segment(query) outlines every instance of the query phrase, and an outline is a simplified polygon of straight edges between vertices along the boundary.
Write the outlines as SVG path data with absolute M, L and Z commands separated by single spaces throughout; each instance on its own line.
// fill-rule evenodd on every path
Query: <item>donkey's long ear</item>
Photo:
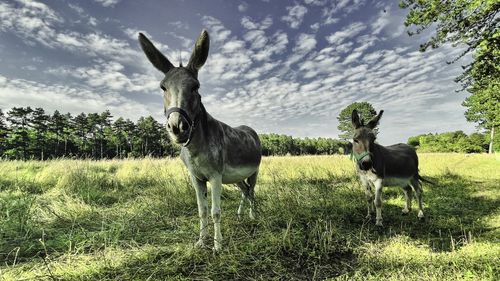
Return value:
M 199 69 L 203 66 L 207 59 L 209 51 L 209 47 L 210 43 L 208 32 L 205 30 L 203 30 L 196 41 L 194 49 L 188 63 L 187 68 L 189 68 L 193 70 L 197 73 Z
M 140 33 L 138 38 L 142 49 L 151 63 L 159 70 L 164 73 L 166 73 L 171 69 L 174 67 L 170 61 L 160 52 L 144 34 Z
M 352 116 L 352 124 L 355 129 L 356 129 L 362 126 L 359 116 L 359 115 L 356 109 L 355 108 L 352 112 L 351 118 Z
M 379 121 L 382 116 L 384 111 L 382 110 L 381 110 L 378 115 L 374 117 L 368 122 L 367 127 L 371 128 L 369 129 L 374 129 L 379 123 Z

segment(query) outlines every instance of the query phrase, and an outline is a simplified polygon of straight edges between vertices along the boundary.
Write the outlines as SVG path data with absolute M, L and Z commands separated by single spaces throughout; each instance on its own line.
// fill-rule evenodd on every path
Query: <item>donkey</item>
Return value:
M 191 180 L 196 192 L 200 226 L 199 240 L 195 243 L 195 247 L 203 247 L 207 232 L 208 218 L 207 181 L 212 186 L 212 204 L 211 213 L 214 226 L 214 251 L 219 251 L 222 245 L 221 222 L 221 184 L 236 184 L 242 192 L 242 196 L 238 210 L 239 217 L 244 210 L 245 200 L 250 203 L 250 217 L 255 218 L 255 197 L 254 192 L 261 160 L 261 145 L 258 135 L 254 130 L 247 126 L 231 127 L 217 120 L 207 113 L 203 104 L 199 93 L 200 83 L 198 79 L 198 72 L 207 60 L 209 49 L 209 34 L 203 29 L 197 40 L 187 66 L 174 67 L 172 63 L 148 40 L 144 34 L 139 33 L 139 41 L 142 49 L 151 63 L 166 76 L 160 83 L 163 94 L 165 115 L 167 119 L 167 131 L 172 141 L 182 146 L 180 156 L 189 172 Z
M 383 146 L 374 142 L 376 138 L 373 130 L 378 124 L 383 112 L 383 110 L 365 125 L 364 120 L 360 119 L 357 110 L 352 110 L 352 124 L 354 128 L 352 155 L 356 161 L 357 172 L 361 182 L 365 189 L 365 193 L 368 206 L 367 218 L 371 217 L 375 206 L 376 212 L 376 226 L 382 226 L 382 186 L 398 185 L 403 189 L 406 200 L 406 205 L 402 210 L 402 214 L 407 214 L 411 211 L 412 189 L 415 191 L 419 209 L 418 218 L 424 218 L 422 198 L 422 190 L 420 181 L 431 182 L 424 179 L 419 175 L 418 166 L 418 158 L 415 149 L 408 145 L 402 143 L 389 146 Z M 375 198 L 372 192 L 371 185 L 375 186 Z

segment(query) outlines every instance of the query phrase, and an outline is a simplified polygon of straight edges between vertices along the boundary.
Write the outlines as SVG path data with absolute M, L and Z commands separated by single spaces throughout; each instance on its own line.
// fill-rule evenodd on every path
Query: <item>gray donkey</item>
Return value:
M 208 213 L 207 190 L 207 182 L 210 182 L 212 189 L 212 204 L 211 213 L 214 225 L 214 251 L 221 250 L 222 237 L 220 224 L 221 220 L 221 212 L 220 201 L 222 184 L 236 184 L 242 192 L 242 196 L 238 210 L 238 217 L 244 210 L 244 204 L 247 199 L 250 205 L 250 217 L 254 219 L 255 205 L 254 187 L 256 183 L 261 157 L 261 146 L 259 138 L 256 132 L 248 126 L 231 127 L 215 119 L 207 113 L 201 101 L 199 90 L 198 72 L 207 59 L 209 50 L 209 36 L 207 31 L 203 30 L 197 40 L 187 66 L 174 67 L 170 61 L 140 32 L 139 37 L 139 42 L 149 61 L 159 70 L 165 74 L 165 78 L 160 82 L 160 87 L 163 91 L 165 114 L 167 121 L 167 131 L 172 141 L 182 146 L 180 156 L 188 170 L 196 192 L 200 223 L 200 234 L 195 246 L 200 247 L 204 245 L 204 241 L 207 235 Z
M 376 138 L 373 130 L 378 124 L 383 112 L 383 110 L 365 125 L 363 120 L 359 118 L 358 112 L 353 109 L 352 116 L 352 124 L 354 128 L 352 156 L 355 157 L 357 170 L 361 182 L 365 189 L 365 193 L 368 205 L 368 211 L 367 218 L 370 218 L 375 206 L 376 212 L 376 226 L 382 226 L 382 186 L 397 185 L 403 189 L 406 199 L 406 205 L 401 212 L 406 215 L 411 211 L 412 189 L 414 189 L 419 207 L 418 218 L 424 218 L 422 198 L 422 190 L 420 181 L 431 182 L 422 178 L 419 174 L 418 167 L 418 158 L 415 149 L 408 145 L 402 143 L 389 146 L 383 146 L 374 142 Z M 372 184 L 375 188 L 375 198 L 371 190 Z

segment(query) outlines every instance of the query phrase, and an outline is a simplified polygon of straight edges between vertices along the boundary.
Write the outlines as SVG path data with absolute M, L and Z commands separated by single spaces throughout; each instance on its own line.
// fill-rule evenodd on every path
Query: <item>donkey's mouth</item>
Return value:
M 178 136 L 170 134 L 170 137 L 171 141 L 177 144 L 183 144 L 187 142 L 188 140 L 188 135 L 186 134 L 187 135 Z

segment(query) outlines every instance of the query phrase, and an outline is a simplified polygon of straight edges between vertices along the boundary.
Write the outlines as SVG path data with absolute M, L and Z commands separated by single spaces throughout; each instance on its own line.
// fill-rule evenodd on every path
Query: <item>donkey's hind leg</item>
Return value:
M 255 190 L 255 186 L 257 181 L 258 171 L 255 172 L 255 173 L 250 176 L 247 180 L 248 188 L 249 186 L 247 200 L 249 201 L 250 205 L 250 210 L 249 215 L 251 219 L 255 219 L 256 215 L 256 209 Z
M 412 205 L 412 190 L 411 186 L 407 185 L 402 187 L 403 191 L 405 195 L 406 202 L 405 204 L 405 208 L 402 209 L 402 214 L 404 215 L 408 214 L 411 210 Z
M 239 206 L 237 213 L 238 215 L 238 219 L 240 219 L 245 207 L 245 202 L 247 199 L 249 192 L 249 188 L 248 184 L 244 181 L 242 181 L 235 184 L 239 187 L 239 188 L 241 192 L 241 198 Z
M 418 203 L 419 210 L 418 215 L 419 220 L 424 218 L 423 205 L 422 199 L 423 191 L 420 183 L 417 176 L 412 179 L 410 184 L 411 186 L 414 190 L 416 194 L 416 198 Z

